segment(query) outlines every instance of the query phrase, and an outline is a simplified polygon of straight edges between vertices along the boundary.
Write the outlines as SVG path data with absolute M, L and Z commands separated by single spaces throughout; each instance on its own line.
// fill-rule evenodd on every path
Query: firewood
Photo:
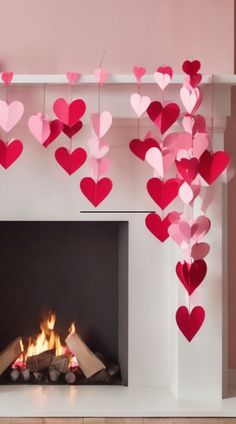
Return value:
M 68 335 L 65 341 L 69 349 L 75 356 L 78 362 L 79 367 L 83 371 L 84 375 L 88 378 L 92 376 L 103 369 L 105 369 L 105 365 L 103 363 L 89 348 L 78 334 L 76 330 Z
M 68 384 L 72 384 L 75 383 L 76 379 L 76 375 L 71 371 L 70 371 L 65 374 L 65 378 Z
M 43 378 L 43 373 L 41 372 L 34 372 L 33 374 L 36 382 L 41 382 Z
M 53 358 L 50 365 L 50 369 L 54 369 L 56 370 L 60 373 L 64 374 L 68 372 L 69 360 L 68 356 L 62 355 L 58 356 L 53 357 Z
M 49 377 L 52 383 L 53 381 L 54 383 L 58 381 L 60 374 L 60 372 L 55 369 L 50 369 L 49 372 Z
M 19 377 L 20 374 L 18 370 L 17 369 L 13 369 L 10 374 L 10 376 L 13 382 L 17 381 Z
M 49 368 L 50 365 L 55 354 L 55 351 L 53 350 L 49 350 L 41 353 L 40 354 L 27 357 L 26 362 L 27 367 L 30 371 L 35 373 L 39 371 L 45 370 L 45 369 Z
M 20 356 L 22 349 L 21 350 L 22 343 L 21 345 L 22 342 L 21 338 L 18 338 L 15 340 L 4 349 L 0 354 L 0 375 Z
M 22 375 L 25 382 L 29 381 L 30 379 L 30 373 L 29 369 L 26 369 L 22 370 Z

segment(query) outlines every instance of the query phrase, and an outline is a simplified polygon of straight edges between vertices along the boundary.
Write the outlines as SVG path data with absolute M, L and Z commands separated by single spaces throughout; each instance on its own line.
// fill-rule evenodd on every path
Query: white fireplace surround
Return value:
M 127 221 L 129 225 L 128 276 L 128 299 L 125 295 L 121 281 L 119 291 L 119 340 L 121 369 L 126 378 L 127 386 L 102 387 L 98 386 L 0 386 L 0 417 L 39 417 L 119 416 L 236 416 L 236 398 L 228 391 L 227 346 L 227 280 L 226 257 L 227 236 L 226 207 L 227 198 L 226 185 L 218 183 L 213 186 L 214 200 L 206 212 L 213 224 L 206 241 L 211 244 L 211 251 L 207 258 L 208 272 L 204 281 L 192 298 L 192 305 L 202 304 L 206 311 L 206 321 L 192 343 L 188 343 L 178 330 L 175 321 L 176 308 L 186 303 L 185 293 L 175 274 L 175 265 L 181 256 L 181 251 L 169 240 L 161 245 L 145 227 L 145 211 L 156 211 L 154 203 L 145 190 L 146 181 L 153 175 L 150 167 L 133 156 L 129 150 L 128 142 L 137 136 L 137 122 L 129 103 L 130 94 L 137 89 L 131 76 L 114 76 L 102 87 L 101 110 L 111 110 L 115 122 L 105 138 L 111 147 L 108 157 L 113 161 L 110 175 L 114 185 L 111 195 L 95 210 L 79 191 L 79 181 L 90 173 L 87 165 L 70 177 L 61 170 L 54 158 L 55 147 L 68 145 L 67 139 L 62 135 L 45 150 L 30 134 L 27 128 L 27 120 L 30 115 L 43 110 L 43 83 L 51 83 L 46 86 L 46 111 L 52 118 L 52 103 L 58 97 L 69 97 L 69 88 L 64 83 L 64 76 L 14 76 L 16 84 L 9 88 L 9 100 L 18 99 L 25 103 L 25 113 L 22 122 L 15 128 L 13 136 L 20 138 L 24 144 L 23 156 L 8 171 L 0 169 L 0 220 L 104 220 Z M 213 137 L 213 145 L 216 150 L 224 147 L 224 132 L 227 118 L 230 114 L 230 86 L 236 82 L 233 77 L 205 76 L 202 85 L 204 98 L 200 113 L 204 114 Z M 72 87 L 72 96 L 85 98 L 88 111 L 84 120 L 85 126 L 74 140 L 74 146 L 85 145 L 90 133 L 89 118 L 90 112 L 97 111 L 97 87 L 91 84 L 91 76 L 85 76 L 80 85 Z M 158 99 L 159 94 L 151 76 L 146 76 L 141 90 L 143 94 L 149 94 L 152 100 Z M 167 91 L 166 98 L 179 102 L 179 90 L 182 77 L 176 76 Z M 155 130 L 149 119 L 143 118 L 140 126 L 142 137 L 151 128 Z M 128 332 L 128 368 L 125 364 L 123 339 Z M 200 198 L 194 210 L 195 216 L 200 212 Z M 168 210 L 180 209 L 182 204 L 172 204 Z M 5 98 L 5 89 L 1 86 L 0 98 Z M 128 302 L 128 316 L 122 313 L 126 308 Z

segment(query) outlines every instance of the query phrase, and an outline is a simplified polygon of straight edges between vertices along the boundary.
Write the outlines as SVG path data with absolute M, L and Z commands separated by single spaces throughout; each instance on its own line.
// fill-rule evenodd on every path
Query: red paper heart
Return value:
M 62 98 L 58 98 L 54 103 L 53 108 L 54 112 L 58 118 L 62 122 L 70 127 L 71 127 L 77 123 L 84 114 L 86 109 L 86 107 L 85 102 L 81 99 L 79 99 L 73 100 L 69 105 L 66 100 Z
M 71 139 L 74 135 L 80 131 L 83 126 L 83 125 L 82 121 L 78 121 L 76 124 L 71 127 L 67 126 L 69 125 L 64 125 L 63 132 Z
M 197 74 L 201 66 L 201 65 L 200 61 L 196 60 L 192 61 L 187 60 L 183 63 L 182 68 L 183 70 L 186 74 L 191 76 L 191 77 Z
M 171 67 L 169 66 L 161 66 L 157 68 L 157 72 L 164 74 L 168 74 L 172 79 L 173 73 L 173 71 Z
M 103 178 L 96 182 L 91 178 L 90 177 L 86 177 L 82 179 L 80 183 L 80 187 L 82 192 L 85 196 L 95 207 L 99 205 L 109 194 L 111 192 L 112 186 L 112 181 L 108 178 Z
M 74 151 L 70 153 L 66 148 L 62 147 L 56 150 L 55 155 L 56 160 L 59 164 L 68 174 L 69 175 L 71 175 L 79 169 L 84 163 L 86 161 L 87 155 L 84 149 L 80 148 L 75 149 Z
M 197 288 L 201 283 L 205 277 L 207 270 L 207 266 L 205 261 L 203 260 L 197 260 L 190 264 L 184 261 L 184 263 L 178 262 L 176 266 L 176 273 L 179 279 L 182 283 L 186 289 L 189 295 L 191 295 Z
M 147 183 L 147 189 L 149 194 L 158 206 L 163 210 L 177 197 L 179 188 L 182 183 L 181 179 L 176 178 L 170 179 L 164 182 L 161 180 L 157 178 L 151 178 Z
M 197 87 L 200 83 L 202 79 L 202 74 L 198 73 L 197 74 L 190 76 L 190 84 L 193 88 Z
M 145 223 L 150 232 L 157 238 L 162 242 L 164 242 L 169 236 L 168 229 L 172 222 L 173 222 L 173 218 L 178 219 L 176 218 L 180 216 L 178 212 L 170 212 L 162 221 L 161 217 L 156 213 L 151 213 L 146 216 Z
M 176 160 L 176 163 L 177 169 L 186 182 L 190 184 L 196 177 L 198 173 L 199 167 L 199 161 L 197 158 L 185 159 L 187 158 L 182 158 L 180 161 Z
M 197 133 L 206 133 L 206 123 L 205 118 L 201 115 L 195 115 L 194 119 L 193 130 L 193 135 L 195 135 Z
M 206 150 L 202 155 L 200 158 L 200 161 L 199 172 L 203 179 L 210 185 L 214 182 L 227 167 L 229 163 L 229 156 L 226 152 L 222 151 L 218 151 L 214 153 L 210 152 Z
M 10 84 L 12 80 L 14 75 L 13 72 L 3 72 L 1 75 L 2 81 L 6 84 Z
M 159 144 L 158 143 L 155 139 L 151 138 L 148 138 L 144 140 L 143 141 L 138 139 L 133 139 L 129 144 L 130 149 L 132 152 L 134 154 L 139 158 L 144 161 L 147 152 L 150 148 L 155 147 L 159 148 Z
M 179 307 L 176 313 L 176 321 L 178 326 L 180 330 L 189 342 L 192 340 L 197 333 L 201 327 L 204 321 L 205 317 L 205 312 L 203 308 L 204 307 L 198 306 L 194 307 L 190 314 L 186 306 L 182 306 L 180 307 Z
M 47 138 L 43 144 L 44 147 L 46 148 L 50 144 L 56 139 L 63 129 L 63 123 L 59 121 L 61 120 L 56 119 L 50 122 L 50 134 L 48 138 Z
M 157 101 L 153 101 L 149 106 L 147 110 L 148 115 L 150 119 L 154 122 L 161 132 L 161 134 L 165 133 L 176 121 L 180 113 L 180 109 L 178 105 L 174 103 L 170 103 L 168 104 L 163 108 L 162 104 Z
M 14 139 L 7 144 L 6 145 L 4 141 L 0 140 L 0 164 L 4 169 L 8 169 L 18 158 L 21 154 L 23 150 L 23 145 L 21 141 L 16 139 Z

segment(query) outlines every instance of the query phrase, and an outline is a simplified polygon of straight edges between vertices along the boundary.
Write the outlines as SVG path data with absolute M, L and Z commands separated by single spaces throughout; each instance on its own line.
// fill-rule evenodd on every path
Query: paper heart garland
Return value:
M 159 148 L 155 147 L 152 147 L 147 151 L 145 159 L 154 169 L 157 173 L 162 179 L 164 178 L 164 174 L 168 171 L 175 161 L 175 155 L 167 149 L 163 149 L 162 152 Z
M 8 104 L 7 102 L 0 100 L 0 125 L 6 133 L 10 132 L 19 121 L 21 118 L 24 112 L 24 106 L 21 102 L 17 101 L 14 101 Z
M 182 87 L 180 91 L 180 94 L 181 100 L 186 110 L 189 114 L 193 114 L 197 110 L 201 103 L 202 97 L 199 88 L 195 87 L 196 88 L 186 87 Z
M 96 113 L 92 114 L 92 124 L 94 131 L 97 136 L 97 137 L 101 138 L 107 133 L 110 128 L 112 124 L 112 116 L 110 112 L 106 111 L 105 111 L 101 113 Z
M 178 262 L 176 266 L 176 273 L 179 279 L 187 291 L 190 296 L 196 289 L 197 289 L 204 279 L 206 275 L 207 270 L 207 266 L 205 261 L 201 259 L 202 260 L 196 260 L 192 263 L 190 264 L 184 261 L 184 263 Z
M 0 140 L 0 164 L 4 169 L 8 169 L 19 157 L 21 154 L 23 150 L 23 145 L 21 141 L 16 139 L 12 139 L 7 145 L 3 140 Z
M 84 149 L 80 148 L 75 149 L 72 153 L 67 149 L 63 147 L 56 149 L 55 156 L 56 160 L 62 168 L 66 171 L 68 175 L 71 175 L 79 169 L 84 163 L 86 161 L 87 155 Z
M 203 179 L 210 185 L 221 175 L 228 166 L 229 164 L 229 156 L 226 152 L 222 151 L 218 151 L 214 153 L 207 151 L 205 151 L 202 155 L 200 159 L 200 161 L 199 172 Z
M 151 103 L 147 109 L 147 113 L 149 117 L 155 124 L 159 129 L 162 135 L 176 122 L 176 121 L 179 116 L 180 112 L 179 106 L 178 105 L 174 103 L 170 103 L 163 107 L 161 103 L 157 101 L 155 101 Z
M 151 99 L 147 96 L 141 96 L 141 95 L 137 93 L 133 93 L 130 98 L 130 102 L 133 109 L 138 117 L 141 117 L 146 111 L 151 102 Z
M 98 160 L 93 157 L 91 157 L 89 162 L 91 170 L 91 173 L 93 180 L 97 181 L 101 179 L 109 170 L 111 166 L 111 161 L 105 158 L 98 159 Z
M 37 115 L 33 115 L 29 117 L 28 123 L 28 127 L 31 132 L 34 136 L 39 142 L 41 144 L 43 144 L 48 138 L 50 134 L 50 122 L 47 116 L 46 116 L 42 113 L 37 113 Z
M 164 182 L 161 180 L 157 178 L 151 178 L 147 183 L 147 189 L 149 194 L 158 206 L 163 210 L 177 197 L 179 188 L 181 183 L 182 183 L 181 180 L 180 180 L 176 178 L 170 179 Z
M 91 154 L 93 155 L 95 159 L 100 159 L 104 156 L 109 152 L 109 147 L 108 145 L 104 143 L 102 139 L 89 139 L 87 143 L 88 147 L 89 146 Z
M 135 76 L 138 83 L 141 81 L 142 76 L 144 76 L 146 72 L 146 68 L 142 67 L 140 67 L 134 66 L 133 68 L 133 72 Z
M 103 178 L 96 182 L 91 178 L 90 177 L 86 177 L 81 180 L 80 185 L 81 190 L 85 197 L 96 207 L 108 196 L 112 189 L 112 181 L 108 178 Z
M 167 66 L 165 67 L 158 67 L 157 72 L 155 72 L 154 77 L 155 80 L 158 85 L 162 91 L 164 91 L 166 87 L 167 87 L 171 80 L 173 75 L 173 71 L 171 67 Z
M 200 242 L 203 237 L 207 234 L 210 228 L 211 224 L 209 219 L 205 216 L 201 214 L 193 223 L 187 220 L 182 217 L 180 219 L 169 226 L 168 231 L 170 236 L 181 248 L 185 249 L 189 247 L 191 242 L 196 243 Z
M 143 140 L 143 141 L 139 139 L 133 139 L 129 144 L 130 149 L 134 155 L 135 155 L 143 161 L 145 160 L 146 154 L 147 152 L 150 148 L 155 147 L 159 148 L 159 144 L 155 139 L 151 138 L 147 138 Z
M 69 126 L 70 128 L 77 123 L 84 114 L 86 110 L 86 106 L 84 101 L 81 99 L 76 99 L 69 103 L 64 99 L 60 98 L 55 101 L 53 105 L 53 109 L 55 114 L 62 123 Z
M 204 309 L 200 306 L 196 306 L 192 309 L 191 313 L 185 306 L 180 306 L 182 307 L 179 307 L 176 313 L 176 321 L 178 326 L 180 330 L 189 342 L 193 339 L 200 329 L 201 328 L 205 318 L 205 313 Z
M 14 74 L 12 73 L 14 72 L 3 72 L 1 75 L 2 81 L 6 84 L 10 84 L 12 82 Z
M 56 119 L 52 121 L 49 121 L 50 129 L 50 134 L 47 139 L 43 142 L 43 145 L 45 148 L 49 146 L 58 136 L 62 131 L 64 126 L 62 122 L 60 120 Z
M 68 81 L 71 85 L 75 84 L 78 80 L 80 76 L 81 75 L 77 72 L 67 72 L 66 75 Z
M 146 216 L 145 223 L 150 232 L 159 240 L 163 243 L 169 236 L 168 229 L 171 224 L 174 220 L 178 218 L 179 214 L 178 212 L 171 212 L 163 219 L 156 213 L 151 213 Z
M 70 127 L 68 125 L 64 125 L 63 127 L 63 131 L 66 136 L 71 139 L 75 134 L 76 134 L 82 129 L 83 125 L 82 121 L 79 120 L 77 123 Z

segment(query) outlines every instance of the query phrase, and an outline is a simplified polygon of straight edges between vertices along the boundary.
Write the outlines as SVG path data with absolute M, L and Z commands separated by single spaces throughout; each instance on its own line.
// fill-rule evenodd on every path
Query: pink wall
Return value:
M 176 71 L 180 71 L 181 62 L 186 58 L 199 58 L 203 64 L 203 72 L 210 73 L 233 72 L 233 0 L 1 0 L 1 14 L 0 37 L 1 42 L 0 63 L 1 68 L 12 70 L 19 73 L 63 73 L 69 70 L 78 70 L 82 72 L 91 73 L 98 65 L 104 49 L 107 49 L 104 65 L 110 72 L 130 72 L 134 64 L 145 64 L 151 73 L 159 64 L 168 63 L 174 66 Z

